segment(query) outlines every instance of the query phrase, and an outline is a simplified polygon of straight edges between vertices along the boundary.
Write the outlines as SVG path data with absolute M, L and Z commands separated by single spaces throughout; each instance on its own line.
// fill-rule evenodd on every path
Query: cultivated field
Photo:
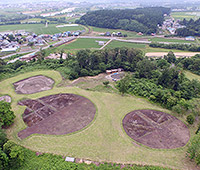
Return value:
M 127 42 L 124 42 L 116 41 L 115 40 L 113 41 L 105 47 L 108 48 L 113 48 L 122 47 L 133 48 L 146 49 L 144 48 L 148 45 L 144 44 L 139 44 Z
M 172 49 L 155 48 L 149 47 L 149 45 L 136 43 L 124 42 L 116 41 L 114 40 L 104 48 L 113 48 L 122 47 L 135 48 L 143 50 L 146 53 L 167 53 L 171 51 L 174 52 L 186 52 L 184 51 Z
M 78 39 L 71 43 L 60 46 L 57 48 L 55 49 L 59 50 L 63 49 L 64 50 L 71 50 L 86 49 L 90 49 L 88 48 L 94 49 L 98 49 L 102 47 L 98 44 L 97 40 L 98 41 L 102 41 L 106 42 L 109 40 L 105 39 L 96 39 L 90 38 L 92 39 L 88 38 L 89 39 L 85 38 L 78 38 Z
M 80 26 L 73 26 L 57 28 L 56 26 L 58 25 L 54 24 L 49 24 L 46 28 L 44 24 L 19 24 L 17 25 L 6 25 L 0 26 L 0 32 L 8 31 L 23 30 L 24 30 L 36 33 L 37 34 L 53 34 L 62 32 L 67 31 L 71 31 L 84 30 L 84 27 Z
M 17 143 L 35 151 L 43 152 L 47 152 L 80 158 L 89 159 L 95 161 L 117 162 L 124 163 L 130 163 L 143 164 L 156 165 L 174 168 L 175 169 L 182 169 L 184 170 L 189 169 L 194 170 L 195 168 L 191 162 L 185 157 L 186 146 L 176 149 L 152 149 L 136 142 L 127 135 L 124 130 L 122 125 L 122 121 L 126 114 L 136 110 L 142 110 L 147 109 L 156 110 L 177 116 L 171 112 L 151 103 L 144 99 L 132 96 L 122 96 L 116 93 L 106 93 L 86 90 L 75 87 L 69 87 L 57 86 L 62 80 L 62 78 L 58 72 L 54 71 L 35 71 L 37 72 L 26 73 L 0 82 L 0 93 L 10 95 L 12 98 L 12 107 L 16 115 L 15 122 L 13 126 L 6 130 L 9 138 L 13 140 Z M 27 98 L 32 99 L 36 99 L 51 95 L 57 94 L 59 93 L 70 93 L 79 95 L 88 98 L 96 107 L 97 111 L 94 119 L 89 126 L 77 132 L 66 135 L 50 135 L 34 134 L 22 140 L 18 137 L 18 133 L 27 127 L 22 118 L 22 115 L 27 107 L 17 105 L 18 101 Z M 32 94 L 17 94 L 12 84 L 20 80 L 37 75 L 43 75 L 52 78 L 55 82 L 54 87 L 50 90 Z M 194 134 L 194 130 L 191 126 L 190 130 L 191 136 Z M 185 117 L 177 117 L 184 122 L 185 122 Z
M 141 36 L 136 34 L 138 33 L 132 31 L 128 31 L 117 29 L 110 29 L 102 28 L 94 27 L 90 27 L 93 32 L 99 33 L 103 33 L 110 32 L 112 35 L 113 32 L 118 33 L 116 32 L 121 32 L 124 36 L 126 33 L 128 37 L 137 37 L 135 38 L 141 37 L 139 38 L 144 37 L 146 36 Z
M 188 20 L 192 19 L 196 20 L 199 19 L 200 15 L 200 12 L 173 12 L 171 13 L 172 17 L 175 17 L 173 18 L 178 19 L 183 20 L 184 18 Z
M 150 41 L 155 42 L 166 42 L 179 43 L 179 44 L 182 43 L 196 43 L 196 41 L 187 41 L 183 39 L 169 38 L 162 38 L 154 37 L 156 38 L 151 38 Z

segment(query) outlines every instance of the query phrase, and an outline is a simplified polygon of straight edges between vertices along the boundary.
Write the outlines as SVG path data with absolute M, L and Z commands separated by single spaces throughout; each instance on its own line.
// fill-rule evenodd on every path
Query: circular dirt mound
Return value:
M 190 136 L 190 133 L 186 125 L 182 122 L 173 116 L 170 115 L 162 112 L 151 110 L 137 110 L 127 114 L 123 120 L 123 126 L 125 130 L 125 131 L 128 135 L 129 136 L 136 141 L 152 148 L 163 149 L 171 149 L 181 147 L 185 145 L 189 140 Z
M 52 89 L 54 82 L 52 79 L 41 75 L 37 76 L 35 76 L 22 80 L 19 81 L 14 83 L 13 85 L 14 85 L 16 93 L 21 94 L 31 94 L 39 92 L 48 90 Z
M 55 94 L 57 95 L 52 95 L 44 97 L 34 100 L 29 99 L 21 101 L 17 104 L 27 106 L 24 112 L 23 117 L 24 122 L 29 126 L 17 134 L 22 139 L 33 134 L 41 134 L 58 135 L 62 135 L 70 133 L 81 130 L 89 124 L 94 118 L 96 111 L 94 104 L 88 99 L 84 97 L 78 95 L 72 94 Z

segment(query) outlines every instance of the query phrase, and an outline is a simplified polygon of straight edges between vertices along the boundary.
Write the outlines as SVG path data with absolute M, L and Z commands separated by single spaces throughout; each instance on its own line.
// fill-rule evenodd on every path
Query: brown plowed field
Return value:
M 37 75 L 39 76 L 35 76 L 25 79 L 19 81 L 14 83 L 13 84 L 15 88 L 16 93 L 21 94 L 31 94 L 52 89 L 54 82 L 52 79 L 41 75 Z
M 171 149 L 175 148 L 182 147 L 188 142 L 190 137 L 190 133 L 186 125 L 182 122 L 173 116 L 170 115 L 162 112 L 151 110 L 137 110 L 127 114 L 123 120 L 123 126 L 125 131 L 128 135 L 130 137 L 136 141 L 147 146 L 152 148 L 163 149 Z
M 29 126 L 17 134 L 22 139 L 26 138 L 32 134 L 41 134 L 58 135 L 62 135 L 70 133 L 81 130 L 89 124 L 95 118 L 96 109 L 93 103 L 88 99 L 84 97 L 78 95 L 72 94 L 57 94 L 43 97 L 36 100 L 27 99 L 20 102 L 17 104 L 27 106 L 24 112 L 23 117 L 24 122 Z

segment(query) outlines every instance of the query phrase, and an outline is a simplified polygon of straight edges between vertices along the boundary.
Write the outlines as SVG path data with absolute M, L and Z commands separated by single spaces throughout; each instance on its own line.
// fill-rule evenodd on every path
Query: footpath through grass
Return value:
M 9 94 L 12 98 L 12 107 L 16 115 L 15 124 L 7 130 L 8 137 L 17 143 L 30 149 L 35 151 L 46 152 L 79 158 L 89 159 L 95 161 L 99 161 L 125 163 L 130 163 L 155 165 L 177 169 L 192 169 L 193 165 L 185 156 L 186 146 L 182 148 L 169 150 L 164 150 L 152 149 L 136 143 L 131 139 L 127 135 L 124 131 L 122 125 L 122 120 L 126 114 L 133 110 L 142 109 L 152 109 L 161 111 L 172 114 L 171 112 L 151 103 L 144 99 L 132 96 L 123 96 L 113 93 L 107 93 L 85 90 L 74 87 L 57 87 L 58 84 L 62 79 L 59 73 L 55 71 L 37 71 L 29 73 L 23 74 L 0 82 L 0 94 Z M 73 134 L 57 136 L 51 135 L 43 135 L 35 134 L 23 140 L 18 139 L 17 133 L 26 127 L 22 119 L 22 115 L 24 111 L 25 107 L 17 105 L 18 101 L 24 98 L 36 99 L 40 97 L 58 93 L 74 93 L 88 98 L 95 104 L 97 109 L 96 118 L 89 127 L 79 132 Z M 55 80 L 55 84 L 53 89 L 34 94 L 27 95 L 15 93 L 12 83 L 36 75 L 45 75 Z M 178 117 L 183 121 L 186 119 Z

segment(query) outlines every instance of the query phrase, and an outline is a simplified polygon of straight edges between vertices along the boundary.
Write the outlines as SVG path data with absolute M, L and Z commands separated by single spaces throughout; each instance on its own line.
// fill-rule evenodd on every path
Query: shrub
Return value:
M 198 134 L 194 136 L 191 140 L 190 145 L 188 147 L 187 151 L 187 155 L 190 159 L 195 160 L 195 161 L 198 166 L 200 163 L 200 135 L 198 132 Z
M 104 81 L 103 83 L 107 88 L 109 84 L 109 81 Z
M 12 112 L 10 103 L 4 102 L 5 101 L 0 101 L 0 122 L 2 125 L 3 126 L 10 126 L 14 121 L 15 116 L 13 110 Z
M 194 122 L 194 118 L 195 119 L 193 115 L 191 114 L 187 116 L 186 120 L 191 126 Z

